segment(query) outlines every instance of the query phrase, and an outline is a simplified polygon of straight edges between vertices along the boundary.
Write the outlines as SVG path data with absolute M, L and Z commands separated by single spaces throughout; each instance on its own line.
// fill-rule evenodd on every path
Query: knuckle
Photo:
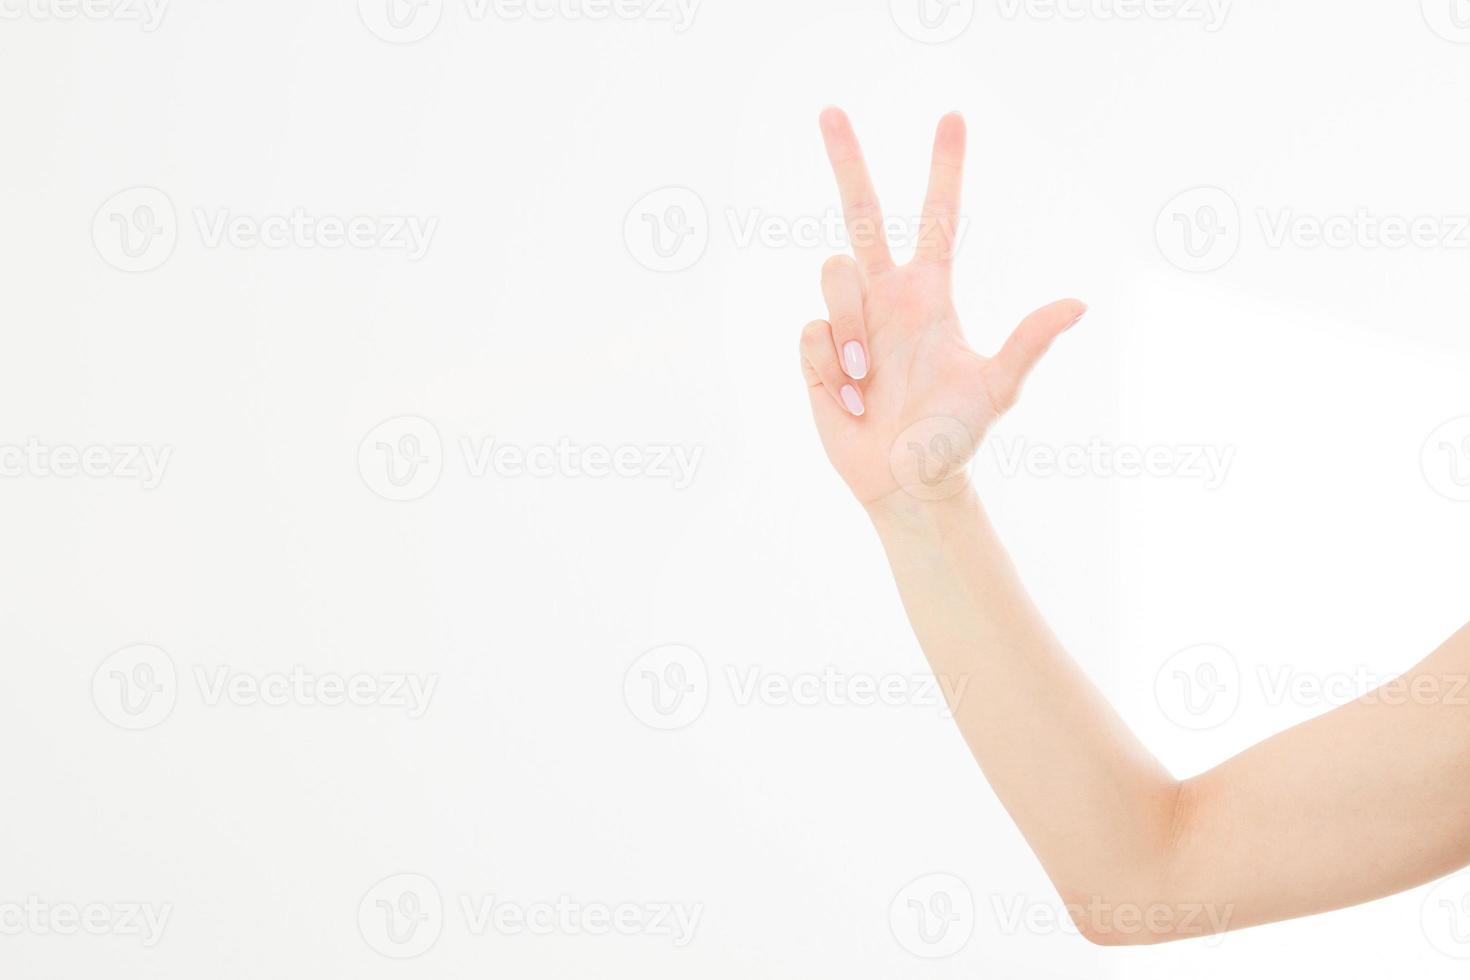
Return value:
M 804 327 L 800 336 L 800 347 L 803 352 L 810 352 L 815 350 L 824 342 L 829 328 L 826 320 L 813 320 Z
M 830 256 L 822 265 L 822 273 L 824 277 L 844 273 L 856 264 L 849 256 L 842 254 Z

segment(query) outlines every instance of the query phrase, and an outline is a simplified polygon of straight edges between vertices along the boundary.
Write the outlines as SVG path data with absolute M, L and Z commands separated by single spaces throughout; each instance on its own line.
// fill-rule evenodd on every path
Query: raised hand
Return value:
M 801 359 L 817 427 L 830 460 L 861 503 L 870 508 L 900 493 L 929 500 L 949 496 L 967 487 L 966 468 L 989 426 L 1015 403 L 1025 378 L 1056 337 L 1083 316 L 1085 305 L 1073 299 L 1057 301 L 1027 316 L 993 358 L 977 354 L 967 343 L 952 301 L 952 264 L 958 225 L 965 143 L 965 124 L 958 114 L 945 115 L 938 125 L 917 250 L 908 265 L 895 265 L 883 229 L 882 213 L 851 124 L 843 111 L 831 107 L 821 114 L 821 129 L 839 189 L 854 257 L 835 256 L 822 267 L 822 289 L 829 317 L 808 323 L 801 336 Z

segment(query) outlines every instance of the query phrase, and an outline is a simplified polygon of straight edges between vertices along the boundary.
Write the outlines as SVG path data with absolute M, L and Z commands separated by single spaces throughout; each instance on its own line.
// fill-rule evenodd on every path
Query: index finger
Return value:
M 821 113 L 820 122 L 826 150 L 836 177 L 843 206 L 846 225 L 855 256 L 866 272 L 878 272 L 892 267 L 893 263 L 883 227 L 881 208 L 851 123 L 843 110 L 830 106 Z

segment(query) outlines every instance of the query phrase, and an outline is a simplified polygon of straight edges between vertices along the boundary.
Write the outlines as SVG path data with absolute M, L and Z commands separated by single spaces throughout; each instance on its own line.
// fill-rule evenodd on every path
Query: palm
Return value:
M 893 470 L 911 458 L 910 442 L 927 454 L 935 437 L 954 429 L 950 444 L 958 451 L 947 461 L 936 460 L 928 475 L 936 478 L 946 462 L 961 468 L 997 413 L 985 391 L 986 360 L 968 347 L 948 297 L 948 285 L 923 268 L 911 266 L 891 270 L 870 282 L 863 306 L 874 367 L 864 393 L 865 416 L 856 419 L 819 388 L 812 389 L 813 412 L 827 455 L 861 502 L 871 502 L 898 490 L 902 473 Z
M 956 115 L 941 121 L 917 254 L 910 264 L 895 267 L 880 233 L 876 200 L 849 124 L 838 110 L 823 114 L 823 128 L 843 199 L 857 262 L 843 257 L 830 260 L 823 269 L 823 290 L 829 306 L 829 320 L 810 323 L 803 337 L 803 363 L 817 427 L 831 462 L 861 502 L 870 505 L 901 490 L 922 498 L 944 497 L 964 487 L 964 469 L 990 425 L 1013 402 L 1025 374 L 1054 337 L 1073 322 L 1085 307 L 1071 300 L 1050 305 L 1028 318 L 994 359 L 980 356 L 966 341 L 951 300 L 950 275 L 964 139 L 963 124 Z M 843 353 L 860 344 L 867 370 L 854 371 Z

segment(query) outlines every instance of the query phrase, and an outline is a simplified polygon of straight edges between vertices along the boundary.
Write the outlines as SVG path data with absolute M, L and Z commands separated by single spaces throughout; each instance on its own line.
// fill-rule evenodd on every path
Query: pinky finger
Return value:
M 822 387 L 845 413 L 854 416 L 863 416 L 865 409 L 860 391 L 842 371 L 834 342 L 830 323 L 826 320 L 813 320 L 802 330 L 800 345 L 803 373 L 810 388 Z

